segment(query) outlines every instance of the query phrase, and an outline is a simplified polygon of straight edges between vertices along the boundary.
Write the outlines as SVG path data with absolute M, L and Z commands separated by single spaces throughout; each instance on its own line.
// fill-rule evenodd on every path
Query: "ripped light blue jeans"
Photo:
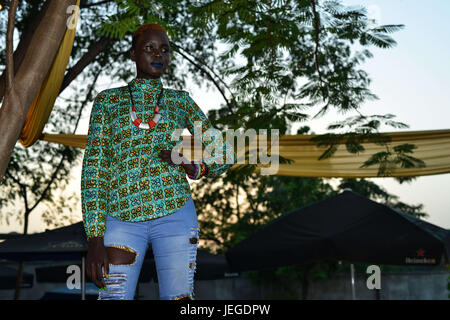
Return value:
M 130 264 L 123 264 L 119 265 L 109 264 L 109 277 L 104 279 L 107 290 L 99 290 L 99 300 L 120 299 L 133 300 L 138 279 L 148 246 L 151 244 L 154 256 L 158 279 L 160 300 L 181 299 L 193 299 L 193 284 L 196 261 L 198 237 L 199 230 L 197 216 L 192 196 L 182 208 L 171 214 L 158 218 L 141 222 L 131 222 L 123 221 L 107 216 L 104 243 L 105 247 L 114 247 L 135 253 L 135 260 Z

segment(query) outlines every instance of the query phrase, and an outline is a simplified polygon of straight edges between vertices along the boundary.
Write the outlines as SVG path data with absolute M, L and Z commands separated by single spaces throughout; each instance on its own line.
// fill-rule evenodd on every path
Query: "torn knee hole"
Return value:
M 191 245 L 192 244 L 196 244 L 198 242 L 198 238 L 194 237 L 191 237 L 190 240 Z
M 106 247 L 110 264 L 115 265 L 131 265 L 135 263 L 136 261 L 137 255 L 136 251 L 133 250 L 125 246 L 119 245 L 112 245 Z

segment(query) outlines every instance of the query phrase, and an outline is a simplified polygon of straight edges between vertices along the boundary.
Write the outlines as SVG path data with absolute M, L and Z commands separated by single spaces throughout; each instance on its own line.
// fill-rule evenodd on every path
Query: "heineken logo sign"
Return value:
M 406 257 L 405 259 L 405 263 L 410 264 L 434 264 L 436 263 L 436 259 L 432 258 L 426 258 L 425 255 L 425 250 L 424 250 L 420 248 L 416 251 L 416 256 L 414 257 Z

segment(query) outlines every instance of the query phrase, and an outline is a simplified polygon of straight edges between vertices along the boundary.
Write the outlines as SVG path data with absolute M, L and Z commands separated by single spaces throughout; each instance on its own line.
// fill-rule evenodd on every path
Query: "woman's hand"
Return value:
M 181 159 L 180 160 L 181 163 L 174 163 L 172 160 L 172 151 L 170 150 L 163 150 L 159 153 L 159 157 L 160 157 L 162 161 L 168 162 L 169 165 L 181 165 L 184 169 L 187 174 L 192 176 L 195 172 L 195 166 L 187 159 L 180 153 L 178 153 L 178 155 Z M 174 155 L 175 160 L 176 159 L 177 155 Z
M 103 279 L 108 276 L 109 272 L 109 261 L 102 237 L 94 237 L 89 240 L 88 252 L 87 254 L 86 269 L 87 275 L 94 283 L 99 289 L 103 289 L 107 287 Z M 102 274 L 102 266 L 104 270 L 104 274 Z

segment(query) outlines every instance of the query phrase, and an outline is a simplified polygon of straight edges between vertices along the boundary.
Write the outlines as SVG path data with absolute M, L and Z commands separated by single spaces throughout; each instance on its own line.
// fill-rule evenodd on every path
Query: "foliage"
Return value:
M 365 72 L 355 68 L 373 55 L 366 49 L 352 54 L 349 46 L 357 40 L 362 47 L 372 45 L 382 48 L 390 48 L 397 44 L 388 34 L 401 30 L 404 25 L 388 25 L 369 27 L 365 8 L 346 8 L 337 1 L 242 1 L 203 1 L 192 9 L 195 14 L 194 25 L 201 34 L 216 32 L 219 40 L 229 44 L 228 50 L 219 55 L 218 73 L 233 77 L 230 87 L 235 89 L 234 97 L 237 102 L 237 110 L 227 116 L 222 114 L 218 123 L 228 124 L 233 128 L 272 128 L 281 123 L 305 121 L 311 117 L 304 110 L 319 104 L 325 104 L 314 118 L 324 115 L 333 106 L 341 113 L 356 111 L 361 115 L 353 118 L 352 125 L 355 131 L 342 134 L 323 134 L 312 140 L 327 148 L 318 160 L 332 156 L 339 144 L 344 144 L 350 153 L 364 152 L 361 142 L 368 141 L 385 146 L 387 151 L 370 157 L 361 167 L 379 165 L 378 176 L 388 176 L 395 167 L 424 167 L 424 162 L 410 155 L 415 146 L 407 145 L 390 147 L 390 138 L 377 132 L 382 120 L 385 125 L 397 128 L 407 128 L 406 124 L 392 120 L 393 114 L 364 116 L 358 110 L 365 99 L 379 99 L 367 89 L 371 81 Z M 350 118 L 331 126 L 329 130 L 348 125 Z M 237 55 L 245 62 L 240 65 L 233 65 Z M 399 178 L 399 182 L 410 181 L 414 178 Z M 299 86 L 302 79 L 307 79 L 306 84 Z M 296 103 L 285 103 L 290 98 Z
M 361 143 L 367 140 L 385 146 L 387 150 L 374 155 L 361 166 L 379 165 L 378 176 L 388 176 L 395 167 L 424 167 L 424 162 L 412 156 L 414 146 L 408 145 L 390 147 L 389 137 L 377 132 L 382 120 L 385 125 L 397 128 L 407 128 L 406 124 L 392 120 L 393 115 L 362 115 L 358 109 L 366 99 L 378 99 L 368 88 L 370 81 L 366 72 L 356 67 L 373 55 L 366 48 L 352 55 L 351 44 L 358 41 L 361 46 L 375 46 L 379 48 L 392 48 L 397 43 L 388 35 L 402 29 L 404 25 L 385 25 L 373 27 L 367 17 L 367 10 L 363 7 L 345 7 L 338 1 L 272 1 L 237 0 L 233 1 L 193 1 L 185 0 L 176 2 L 163 0 L 152 2 L 132 0 L 116 0 L 117 13 L 104 17 L 97 33 L 121 39 L 129 32 L 133 31 L 143 22 L 158 22 L 167 29 L 172 39 L 171 43 L 176 52 L 189 62 L 195 73 L 213 82 L 226 101 L 226 105 L 213 120 L 217 127 L 265 129 L 279 128 L 281 135 L 287 123 L 306 121 L 311 117 L 304 110 L 323 103 L 321 110 L 314 117 L 322 116 L 333 106 L 340 114 L 355 110 L 361 115 L 353 119 L 354 131 L 341 134 L 320 135 L 315 140 L 319 146 L 329 146 L 319 159 L 325 159 L 333 155 L 339 144 L 344 144 L 351 154 L 365 151 Z M 221 53 L 216 47 L 216 41 L 227 45 L 227 49 Z M 335 129 L 350 121 L 346 119 L 339 124 L 332 125 L 329 129 Z M 253 167 L 238 173 L 245 176 L 252 172 Z M 414 178 L 395 178 L 400 182 L 410 181 Z M 307 83 L 299 85 L 305 78 Z M 296 102 L 285 102 L 289 98 Z

